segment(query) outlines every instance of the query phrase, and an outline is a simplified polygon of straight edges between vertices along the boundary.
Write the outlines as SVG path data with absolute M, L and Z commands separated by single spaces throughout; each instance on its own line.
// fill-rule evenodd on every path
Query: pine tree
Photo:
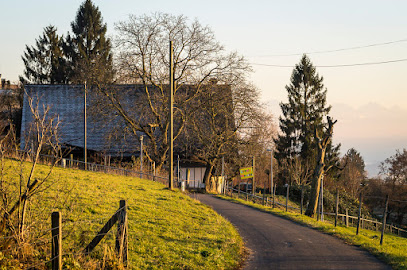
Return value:
M 72 69 L 70 73 L 71 82 L 76 83 L 82 83 L 86 81 L 90 84 L 110 82 L 113 78 L 113 71 L 111 47 L 110 39 L 106 37 L 107 26 L 103 22 L 102 16 L 98 8 L 93 4 L 91 0 L 86 0 L 79 8 L 75 19 L 71 24 L 73 36 L 68 35 L 65 48 L 71 60 L 71 65 Z
M 44 28 L 43 34 L 36 41 L 36 45 L 31 47 L 26 44 L 26 50 L 22 58 L 25 66 L 24 77 L 20 79 L 25 83 L 48 84 L 67 83 L 66 68 L 66 58 L 63 49 L 63 39 L 57 35 L 56 31 L 57 31 L 56 27 L 51 25 Z
M 291 82 L 286 88 L 288 95 L 288 103 L 280 103 L 281 110 L 283 115 L 279 118 L 281 133 L 275 141 L 276 145 L 276 151 L 275 156 L 281 166 L 283 161 L 299 156 L 306 166 L 304 168 L 314 169 L 317 153 L 317 147 L 315 137 L 315 129 L 321 134 L 324 126 L 323 119 L 329 114 L 331 107 L 326 104 L 326 96 L 327 90 L 324 86 L 322 77 L 318 75 L 315 68 L 307 56 L 303 55 L 299 63 L 295 67 L 291 76 Z M 328 150 L 327 157 L 337 160 L 338 156 L 339 146 L 328 145 Z M 284 171 L 280 177 L 284 177 Z

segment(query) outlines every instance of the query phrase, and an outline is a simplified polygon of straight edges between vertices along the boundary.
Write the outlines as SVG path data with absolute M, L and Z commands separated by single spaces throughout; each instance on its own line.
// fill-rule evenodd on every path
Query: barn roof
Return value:
M 26 94 L 24 96 L 22 115 L 21 134 L 21 148 L 24 149 L 29 143 L 26 136 L 30 128 L 30 124 L 33 120 L 29 105 L 28 96 L 33 98 L 33 104 L 39 103 L 37 107 L 50 106 L 49 117 L 58 117 L 60 121 L 59 130 L 59 141 L 66 145 L 83 149 L 84 143 L 84 85 L 32 85 L 25 85 Z M 128 131 L 123 119 L 111 111 L 103 111 L 101 102 L 106 102 L 97 98 L 89 90 L 87 97 L 87 149 L 115 156 L 138 156 L 140 149 L 140 142 L 139 137 L 143 134 L 139 133 L 135 135 Z M 130 84 L 128 85 L 113 85 L 108 87 L 118 88 L 123 102 L 122 106 L 139 106 L 142 101 L 137 98 L 139 92 L 143 92 L 143 84 Z M 200 148 L 198 144 L 192 147 L 192 153 L 186 153 L 182 148 L 182 142 L 175 145 L 177 152 L 182 156 L 189 159 L 195 154 L 196 148 Z M 222 85 L 217 85 L 220 94 L 230 93 L 230 86 Z M 193 85 L 183 85 L 182 92 L 187 95 Z M 137 114 L 138 110 L 132 111 Z M 231 112 L 230 117 L 234 117 Z M 202 119 L 203 124 L 206 120 Z M 134 119 L 138 118 L 133 115 Z
M 27 143 L 26 136 L 30 128 L 30 124 L 33 120 L 27 95 L 33 98 L 33 105 L 38 103 L 38 107 L 42 110 L 43 106 L 50 106 L 49 117 L 58 117 L 60 121 L 59 130 L 59 140 L 64 144 L 71 146 L 82 148 L 84 145 L 84 85 L 25 85 L 26 94 L 24 96 L 22 116 L 21 139 L 21 148 L 25 147 Z M 139 141 L 137 137 L 124 132 L 124 123 L 118 119 L 113 119 L 110 117 L 101 117 L 97 115 L 89 113 L 89 106 L 92 102 L 92 95 L 88 95 L 87 98 L 88 111 L 87 116 L 87 149 L 113 155 L 122 155 L 126 156 L 133 155 L 138 155 L 139 149 Z M 121 87 L 130 87 L 128 84 Z M 106 121 L 106 119 L 111 119 L 111 121 Z

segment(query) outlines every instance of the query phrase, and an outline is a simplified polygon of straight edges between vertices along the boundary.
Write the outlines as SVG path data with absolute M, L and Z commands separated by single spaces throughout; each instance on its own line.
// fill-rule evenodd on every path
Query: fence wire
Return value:
M 237 194 L 238 198 L 243 199 L 250 200 L 256 203 L 261 204 L 272 207 L 273 202 L 272 197 L 268 196 L 264 197 L 248 192 L 232 188 L 228 188 L 229 195 Z M 361 222 L 360 227 L 363 229 L 368 229 L 378 231 L 382 229 L 383 221 L 367 219 L 361 216 L 360 220 Z M 407 237 L 407 230 L 387 223 L 385 225 L 385 231 L 402 237 Z M 340 217 L 343 224 L 349 226 L 349 220 L 351 221 L 350 224 L 352 227 L 357 226 L 357 222 L 353 222 L 358 220 L 358 216 L 347 215 L 342 213 L 338 213 L 338 218 Z M 278 201 L 277 198 L 274 198 L 274 205 L 283 208 L 299 211 L 300 208 L 288 205 L 288 200 L 285 204 Z M 335 213 L 325 212 L 321 212 L 317 214 L 320 215 L 335 216 Z M 366 196 L 366 198 L 371 198 L 380 199 L 385 201 L 385 198 L 378 196 Z M 392 201 L 397 201 L 396 199 Z

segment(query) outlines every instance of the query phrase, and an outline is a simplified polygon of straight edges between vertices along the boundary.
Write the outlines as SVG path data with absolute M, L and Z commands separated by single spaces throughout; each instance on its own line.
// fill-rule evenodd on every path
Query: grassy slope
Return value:
M 232 225 L 209 208 L 177 191 L 170 191 L 163 185 L 147 180 L 129 177 L 117 176 L 67 169 L 55 168 L 53 172 L 50 187 L 34 197 L 30 204 L 31 213 L 29 220 L 32 225 L 30 229 L 37 239 L 48 237 L 50 224 L 50 215 L 52 211 L 61 211 L 63 220 L 63 250 L 66 263 L 70 262 L 74 266 L 72 257 L 85 246 L 118 208 L 120 199 L 126 199 L 129 207 L 129 245 L 130 269 L 231 269 L 236 267 L 240 259 L 242 248 L 242 240 Z M 91 255 L 95 258 L 102 258 L 106 253 L 106 249 L 114 247 L 114 235 L 116 228 L 115 226 Z M 19 170 L 18 163 L 8 161 L 6 165 L 7 179 L 18 179 L 16 174 Z M 46 166 L 39 166 L 36 177 L 43 177 L 46 172 Z M 49 255 L 45 251 L 42 260 L 49 260 Z M 15 188 L 15 184 L 8 187 Z
M 245 204 L 264 211 L 272 213 L 319 230 L 345 240 L 348 243 L 358 246 L 367 250 L 379 258 L 393 267 L 393 269 L 407 269 L 407 239 L 386 233 L 384 237 L 384 242 L 382 246 L 380 246 L 380 234 L 381 233 L 367 230 L 360 230 L 358 236 L 355 235 L 356 231 L 356 228 L 338 226 L 336 227 L 330 223 L 318 221 L 307 216 L 292 212 L 287 212 L 279 208 L 274 208 L 267 207 L 248 201 L 232 198 L 225 196 L 220 196 L 221 198 L 235 202 Z

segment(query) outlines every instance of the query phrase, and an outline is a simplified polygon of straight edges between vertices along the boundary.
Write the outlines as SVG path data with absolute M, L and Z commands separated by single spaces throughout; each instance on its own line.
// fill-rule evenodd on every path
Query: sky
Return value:
M 324 79 L 324 84 L 327 89 L 327 101 L 332 107 L 331 116 L 339 121 L 335 126 L 334 142 L 342 144 L 341 151 L 344 155 L 349 148 L 353 147 L 363 155 L 370 177 L 378 174 L 378 164 L 396 153 L 396 149 L 407 148 L 407 86 L 404 80 L 407 74 L 407 24 L 405 14 L 407 7 L 407 1 L 400 0 L 316 1 L 291 0 L 243 1 L 237 0 L 177 1 L 93 0 L 101 12 L 111 38 L 115 35 L 115 23 L 127 20 L 130 14 L 139 15 L 161 12 L 186 16 L 192 20 L 196 18 L 201 24 L 209 26 L 213 31 L 217 40 L 229 51 L 236 51 L 245 57 L 252 64 L 253 72 L 249 78 L 258 88 L 261 94 L 261 100 L 274 115 L 277 124 L 280 113 L 279 103 L 288 101 L 285 87 L 290 81 L 291 72 L 303 53 L 307 53 L 319 73 Z M 0 73 L 2 77 L 15 82 L 24 70 L 21 58 L 26 44 L 32 46 L 45 27 L 51 24 L 57 27 L 59 35 L 66 34 L 70 29 L 70 24 L 74 19 L 82 0 L 58 1 L 53 0 L 19 1 L 0 0 Z M 398 61 L 384 64 L 359 65 L 359 64 Z

